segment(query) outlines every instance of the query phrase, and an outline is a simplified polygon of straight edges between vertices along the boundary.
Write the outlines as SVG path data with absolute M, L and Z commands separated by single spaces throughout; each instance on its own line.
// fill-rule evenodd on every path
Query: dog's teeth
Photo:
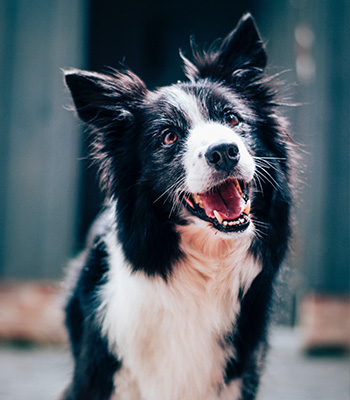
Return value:
M 237 179 L 235 179 L 234 182 L 234 184 L 237 190 L 242 197 L 243 195 L 243 193 L 239 183 Z
M 228 221 L 224 220 L 226 221 L 223 221 L 223 225 L 226 226 L 228 225 Z
M 245 207 L 243 211 L 244 214 L 249 215 L 250 213 L 251 207 L 251 203 L 250 198 L 247 202 Z
M 194 206 L 191 200 L 186 196 L 184 196 L 185 201 L 193 208 L 194 208 Z
M 193 194 L 192 196 L 196 204 L 200 204 L 198 203 L 202 202 L 200 195 L 196 194 Z
M 215 209 L 213 212 L 215 217 L 220 224 L 222 223 L 223 219 L 219 212 L 218 213 Z

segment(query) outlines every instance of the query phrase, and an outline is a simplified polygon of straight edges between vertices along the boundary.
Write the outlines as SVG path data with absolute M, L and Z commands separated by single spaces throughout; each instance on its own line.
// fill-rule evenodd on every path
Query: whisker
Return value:
M 267 165 L 270 168 L 274 169 L 275 171 L 279 171 L 278 167 L 269 161 L 265 160 L 256 160 L 256 165 L 262 168 Z
M 183 177 L 179 179 L 159 196 L 154 202 L 154 203 L 164 196 L 166 195 L 166 199 L 165 197 L 163 204 L 167 202 L 171 202 L 171 208 L 169 213 L 169 217 L 176 211 L 180 208 L 183 198 L 180 197 L 185 195 L 184 191 L 184 187 L 185 177 Z
M 172 192 L 168 193 L 167 197 L 166 198 L 163 203 L 164 204 L 167 202 L 171 202 L 172 204 L 172 208 L 178 204 L 179 202 L 179 193 L 181 193 L 182 189 L 180 185 L 180 183 L 182 184 L 182 181 L 181 183 L 180 181 L 179 186 Z
M 253 220 L 254 225 L 257 225 L 263 228 L 268 228 L 269 226 L 269 224 L 261 221 L 256 220 L 258 219 L 251 218 L 252 222 Z
M 263 239 L 265 235 L 266 238 L 266 233 L 263 232 L 256 228 L 254 231 L 255 236 L 260 239 Z
M 254 177 L 254 181 L 256 184 L 257 182 L 260 188 L 260 192 L 262 193 L 263 196 L 264 194 L 263 188 L 262 186 L 261 179 L 257 173 Z M 257 188 L 257 185 L 256 186 Z
M 161 199 L 159 198 L 161 198 L 175 187 L 181 183 L 184 183 L 181 181 L 184 181 L 184 178 L 181 178 L 177 181 L 166 190 L 155 200 L 154 201 L 153 203 L 155 203 Z
M 277 182 L 270 173 L 266 171 L 266 169 L 261 166 L 257 165 L 256 174 L 260 176 L 260 177 L 264 182 L 264 180 L 268 182 L 273 186 L 275 190 L 277 190 L 281 189 L 281 188 Z
M 257 238 L 262 239 L 268 235 L 268 231 L 267 230 L 269 226 L 269 224 L 262 221 L 257 220 L 254 216 L 251 216 L 251 219 L 255 227 L 254 232 Z
M 261 181 L 270 183 L 276 191 L 281 189 L 281 188 L 277 181 L 273 176 L 268 170 L 270 169 L 280 173 L 278 166 L 271 161 L 277 160 L 275 161 L 284 160 L 287 158 L 275 157 L 265 157 L 253 156 L 256 164 L 256 170 L 255 179 L 258 183 L 262 194 L 263 192 Z
M 172 200 L 172 205 L 171 209 L 169 213 L 169 219 L 172 214 L 174 212 L 175 212 L 179 211 L 184 198 L 186 194 L 186 192 L 182 190 L 181 189 L 180 193 L 175 193 L 173 194 L 174 196 Z
M 265 157 L 253 156 L 254 159 L 261 160 L 281 160 L 285 161 L 286 159 L 287 158 L 277 157 Z
M 174 198 L 172 209 L 177 212 L 178 210 L 179 212 L 182 203 L 183 203 L 186 192 L 182 191 L 183 192 L 180 192 L 177 199 L 176 199 L 177 201 L 176 202 Z

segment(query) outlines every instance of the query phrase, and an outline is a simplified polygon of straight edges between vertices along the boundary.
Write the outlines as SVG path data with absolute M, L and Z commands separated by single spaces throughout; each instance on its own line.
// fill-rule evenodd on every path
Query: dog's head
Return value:
M 79 117 L 92 128 L 94 145 L 93 153 L 100 166 L 103 185 L 118 202 L 118 224 L 125 248 L 130 242 L 130 253 L 134 239 L 138 236 L 138 246 L 158 248 L 163 245 L 176 256 L 178 237 L 175 226 L 181 224 L 193 224 L 230 237 L 252 233 L 255 219 L 261 222 L 260 230 L 265 229 L 270 213 L 270 201 L 285 173 L 286 149 L 284 143 L 284 133 L 276 113 L 274 94 L 263 73 L 266 62 L 266 53 L 252 17 L 248 14 L 241 19 L 236 28 L 216 48 L 206 52 L 195 51 L 193 64 L 182 55 L 188 80 L 150 92 L 141 80 L 127 69 L 101 74 L 77 70 L 66 71 L 66 82 L 71 91 Z M 149 251 L 154 266 L 157 260 Z M 141 262 L 132 260 L 134 265 Z

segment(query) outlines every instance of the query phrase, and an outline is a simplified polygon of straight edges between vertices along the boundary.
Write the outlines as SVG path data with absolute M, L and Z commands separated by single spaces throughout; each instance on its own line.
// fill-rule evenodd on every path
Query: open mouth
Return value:
M 229 179 L 218 186 L 212 188 L 206 192 L 198 194 L 185 195 L 184 198 L 187 208 L 192 214 L 201 219 L 209 222 L 218 230 L 224 232 L 242 232 L 250 225 L 250 201 L 247 192 L 247 185 L 244 181 L 235 179 Z

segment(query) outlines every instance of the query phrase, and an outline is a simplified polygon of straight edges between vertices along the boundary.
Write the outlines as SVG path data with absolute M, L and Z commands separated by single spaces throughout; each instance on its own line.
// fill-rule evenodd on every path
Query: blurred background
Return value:
M 101 71 L 107 66 L 116 66 L 122 60 L 152 88 L 173 82 L 183 78 L 178 48 L 190 57 L 189 36 L 193 35 L 197 43 L 209 43 L 229 33 L 246 10 L 253 14 L 267 47 L 269 58 L 268 74 L 284 71 L 285 94 L 289 101 L 303 105 L 285 109 L 291 123 L 291 130 L 300 150 L 299 174 L 301 179 L 295 211 L 296 228 L 291 254 L 281 273 L 276 303 L 273 354 L 275 373 L 283 373 L 278 382 L 281 391 L 274 395 L 277 379 L 271 379 L 267 385 L 267 399 L 296 399 L 297 368 L 307 382 L 304 399 L 349 399 L 350 312 L 349 307 L 349 221 L 350 51 L 350 2 L 346 0 L 271 0 L 267 2 L 255 0 L 200 0 L 179 0 L 175 2 L 127 0 L 1 0 L 0 5 L 0 340 L 0 399 L 51 398 L 40 386 L 43 373 L 56 375 L 45 380 L 59 386 L 69 375 L 64 366 L 69 363 L 63 350 L 20 349 L 17 344 L 61 345 L 66 339 L 62 324 L 60 288 L 66 263 L 81 249 L 87 229 L 100 207 L 102 200 L 94 170 L 85 159 L 88 145 L 82 125 L 67 108 L 72 103 L 63 82 L 62 68 L 74 67 Z M 31 381 L 35 395 L 22 397 L 10 380 L 15 375 Z M 331 377 L 338 392 L 325 392 L 320 383 Z M 37 386 L 31 374 L 39 364 Z M 309 357 L 321 356 L 315 365 Z M 49 360 L 62 372 L 56 373 Z

